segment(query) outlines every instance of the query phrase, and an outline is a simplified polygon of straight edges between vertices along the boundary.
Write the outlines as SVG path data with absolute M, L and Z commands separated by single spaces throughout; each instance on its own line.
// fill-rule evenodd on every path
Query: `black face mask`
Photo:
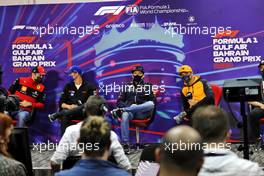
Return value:
M 182 80 L 188 84 L 190 82 L 191 78 L 191 76 L 189 74 L 188 76 L 184 76 L 183 75 Z
M 133 77 L 133 82 L 140 82 L 142 80 L 142 76 L 139 76 L 137 75 Z
M 37 77 L 34 81 L 38 83 L 42 83 L 43 79 L 42 77 Z

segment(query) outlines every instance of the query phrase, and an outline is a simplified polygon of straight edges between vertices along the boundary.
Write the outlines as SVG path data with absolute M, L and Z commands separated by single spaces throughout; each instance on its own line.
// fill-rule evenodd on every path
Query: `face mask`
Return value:
M 142 76 L 139 76 L 137 75 L 133 77 L 133 82 L 140 82 L 142 78 Z
M 191 79 L 191 76 L 189 75 L 187 76 L 183 76 L 182 79 L 184 82 L 189 83 Z
M 38 77 L 34 80 L 36 81 L 34 82 L 41 83 L 43 79 L 41 78 L 43 77 Z

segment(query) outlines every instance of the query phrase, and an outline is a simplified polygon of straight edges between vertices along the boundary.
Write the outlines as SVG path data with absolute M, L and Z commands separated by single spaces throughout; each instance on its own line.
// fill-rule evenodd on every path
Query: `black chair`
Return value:
M 142 152 L 140 157 L 140 161 L 145 161 L 154 162 L 156 161 L 155 156 L 155 150 L 161 145 L 158 143 L 152 143 L 154 144 L 150 144 L 146 146 L 145 146 Z

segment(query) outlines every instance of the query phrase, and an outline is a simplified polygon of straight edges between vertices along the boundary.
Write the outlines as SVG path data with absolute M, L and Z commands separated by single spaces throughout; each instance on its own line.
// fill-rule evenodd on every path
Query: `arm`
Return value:
M 42 92 L 39 96 L 38 95 L 37 102 L 36 103 L 32 103 L 32 108 L 38 108 L 39 109 L 44 108 L 45 105 L 44 104 L 46 96 L 46 94 Z
M 55 164 L 59 165 L 68 157 L 70 152 L 69 147 L 71 144 L 70 136 L 70 132 L 67 128 L 60 141 L 59 144 L 51 158 L 51 164 L 57 165 Z
M 90 83 L 88 92 L 89 96 L 96 95 L 97 95 L 97 90 L 96 85 L 95 87 L 92 83 L 91 85 Z
M 149 98 L 149 101 L 152 101 L 155 105 L 156 103 L 156 97 L 154 93 L 153 92 L 153 86 L 150 82 L 149 86 L 150 84 L 150 94 L 148 98 Z
M 17 163 L 17 164 L 14 168 L 14 170 L 16 174 L 16 176 L 26 176 L 27 175 L 27 171 L 25 167 L 22 163 Z
M 190 107 L 187 99 L 182 92 L 181 90 L 181 98 L 183 106 L 184 111 L 187 111 L 189 108 Z
M 119 141 L 118 142 L 118 138 L 115 132 L 111 131 L 111 144 L 110 148 L 115 159 L 120 167 L 127 170 L 131 169 L 131 164 L 129 160 L 125 154 L 123 149 Z
M 192 114 L 195 110 L 197 108 L 201 106 L 208 105 L 213 105 L 214 103 L 214 94 L 211 87 L 207 84 L 207 81 L 203 80 L 201 80 L 203 84 L 205 94 L 207 95 L 201 100 L 191 107 L 187 112 L 187 114 Z
M 117 100 L 117 107 L 121 108 L 129 106 L 125 103 L 126 99 L 126 92 L 121 92 Z
M 61 95 L 61 97 L 59 101 L 59 108 L 62 109 L 69 109 L 69 104 L 66 103 L 68 98 L 69 98 L 68 95 L 68 84 L 66 84 Z
M 254 106 L 254 107 L 258 107 L 262 109 L 264 109 L 264 104 L 256 101 L 252 102 L 248 102 L 248 104 Z

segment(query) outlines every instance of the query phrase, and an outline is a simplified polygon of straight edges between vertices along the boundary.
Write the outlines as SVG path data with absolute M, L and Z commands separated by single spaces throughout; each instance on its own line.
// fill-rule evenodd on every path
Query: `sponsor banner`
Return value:
M 71 79 L 64 72 L 72 65 L 79 65 L 84 71 L 84 78 L 98 87 L 99 93 L 107 99 L 111 104 L 110 108 L 114 108 L 117 97 L 124 84 L 131 80 L 131 68 L 136 65 L 142 65 L 145 69 L 145 81 L 150 82 L 154 85 L 157 101 L 157 107 L 154 121 L 142 135 L 142 142 L 158 142 L 161 136 L 156 134 L 161 134 L 176 125 L 172 117 L 180 113 L 182 108 L 180 96 L 182 82 L 176 70 L 183 64 L 191 65 L 195 73 L 212 83 L 222 85 L 225 79 L 260 77 L 257 67 L 259 61 L 263 59 L 264 47 L 262 18 L 264 13 L 261 8 L 264 4 L 263 0 L 255 0 L 244 2 L 238 0 L 215 2 L 208 0 L 200 2 L 194 0 L 182 1 L 169 0 L 165 1 L 139 0 L 130 0 L 120 2 L 102 2 L 44 5 L 12 6 L 0 7 L 0 33 L 1 37 L 0 58 L 4 73 L 3 86 L 8 88 L 16 78 L 29 75 L 32 67 L 40 65 L 46 67 L 47 73 L 44 83 L 46 87 L 47 98 L 45 108 L 37 111 L 36 120 L 32 127 L 31 133 L 33 141 L 45 141 L 50 140 L 55 141 L 59 139 L 59 123 L 50 123 L 47 118 L 48 114 L 56 112 L 58 108 L 58 102 L 64 85 Z M 239 130 L 234 130 L 233 138 L 240 138 Z M 112 120 L 113 125 L 119 124 Z M 226 103 L 222 99 L 224 108 Z

